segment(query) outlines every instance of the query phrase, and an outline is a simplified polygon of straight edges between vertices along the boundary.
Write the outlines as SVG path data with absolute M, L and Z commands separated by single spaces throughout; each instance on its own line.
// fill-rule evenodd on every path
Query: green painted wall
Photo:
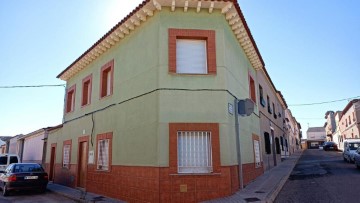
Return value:
M 182 11 L 172 12 L 164 7 L 161 12 L 157 13 L 118 44 L 112 48 L 82 71 L 68 81 L 68 87 L 77 84 L 75 111 L 65 115 L 65 123 L 61 133 L 49 137 L 48 147 L 54 141 L 58 142 L 57 162 L 61 162 L 62 141 L 72 138 L 73 142 L 71 163 L 77 163 L 77 139 L 84 134 L 89 136 L 93 125 L 91 115 L 87 113 L 113 105 L 107 109 L 94 113 L 94 127 L 93 138 L 94 146 L 90 146 L 90 150 L 95 150 L 96 135 L 102 133 L 113 132 L 113 165 L 163 166 L 168 166 L 169 155 L 168 122 L 187 122 L 220 123 L 221 165 L 233 165 L 237 163 L 235 139 L 235 116 L 228 113 L 228 103 L 234 103 L 234 98 L 227 92 L 221 90 L 228 90 L 241 99 L 248 98 L 248 71 L 256 75 L 220 10 L 210 14 L 205 9 L 198 13 L 190 8 L 186 14 Z M 168 74 L 168 28 L 207 29 L 216 30 L 216 42 L 217 74 L 208 76 L 184 75 Z M 252 134 L 259 134 L 259 121 L 255 114 L 246 118 L 240 118 L 242 157 L 243 163 L 253 163 Z M 111 59 L 115 59 L 114 86 L 114 94 L 107 98 L 99 100 L 100 67 Z M 93 79 L 91 105 L 80 108 L 82 79 L 91 73 L 93 74 Z M 158 88 L 207 89 L 220 90 L 218 91 L 176 91 L 164 90 L 148 93 Z M 127 101 L 127 100 L 143 94 L 143 96 Z M 83 116 L 84 117 L 68 122 L 67 121 Z

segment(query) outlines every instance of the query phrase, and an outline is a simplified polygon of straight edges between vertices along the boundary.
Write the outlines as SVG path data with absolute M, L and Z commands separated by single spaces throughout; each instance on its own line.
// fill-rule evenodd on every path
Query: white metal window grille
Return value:
M 100 170 L 108 170 L 109 166 L 109 139 L 98 140 L 98 147 L 97 164 L 97 169 Z
M 256 168 L 260 167 L 261 165 L 260 151 L 260 147 L 259 142 L 258 140 L 254 140 L 254 144 L 253 142 L 254 147 L 255 159 L 255 164 Z
M 207 57 L 206 44 L 206 40 L 197 40 L 181 39 L 177 39 L 176 42 L 176 72 L 178 73 L 191 74 L 207 74 Z
M 213 171 L 212 160 L 211 134 L 210 132 L 196 131 L 180 131 L 177 133 L 178 147 L 178 173 L 209 173 Z
M 70 145 L 64 145 L 63 150 L 63 167 L 69 168 L 70 160 Z

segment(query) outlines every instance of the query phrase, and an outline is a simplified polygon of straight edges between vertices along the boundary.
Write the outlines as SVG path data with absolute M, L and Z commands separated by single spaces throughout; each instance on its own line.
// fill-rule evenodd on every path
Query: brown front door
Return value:
M 54 172 L 55 156 L 55 149 L 56 149 L 55 147 L 51 147 L 51 154 L 50 165 L 49 176 L 49 180 L 52 181 L 53 181 L 54 176 Z
M 85 188 L 86 181 L 87 165 L 87 142 L 80 142 L 79 146 L 79 150 L 78 175 L 78 185 L 76 186 L 80 187 Z

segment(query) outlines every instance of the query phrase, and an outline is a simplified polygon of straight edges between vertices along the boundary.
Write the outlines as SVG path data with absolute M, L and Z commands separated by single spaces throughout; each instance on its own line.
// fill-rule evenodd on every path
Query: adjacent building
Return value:
M 325 121 L 324 127 L 326 132 L 327 140 L 328 141 L 334 141 L 333 136 L 333 135 L 336 131 L 336 125 L 335 116 L 335 112 L 333 111 L 327 111 L 325 115 L 326 123 Z
M 344 139 L 360 138 L 359 137 L 359 120 L 356 118 L 359 118 L 360 114 L 360 100 L 358 99 L 354 99 L 348 103 L 342 112 L 342 115 L 340 119 L 340 130 Z

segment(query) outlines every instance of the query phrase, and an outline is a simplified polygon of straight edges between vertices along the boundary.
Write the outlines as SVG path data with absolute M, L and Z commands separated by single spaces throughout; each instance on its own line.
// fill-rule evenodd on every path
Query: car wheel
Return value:
M 355 163 L 357 169 L 360 169 L 360 166 L 359 165 Z
M 4 185 L 2 191 L 3 196 L 8 196 L 9 194 L 9 192 L 6 185 Z
M 347 160 L 344 156 L 343 159 L 346 163 L 347 161 Z

